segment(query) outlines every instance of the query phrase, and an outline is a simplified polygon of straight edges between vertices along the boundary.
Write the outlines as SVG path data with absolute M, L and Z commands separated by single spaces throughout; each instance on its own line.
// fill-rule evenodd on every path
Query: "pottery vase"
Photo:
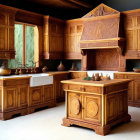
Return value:
M 44 66 L 42 69 L 43 74 L 44 73 L 47 72 L 48 69 L 47 66 Z
M 59 72 L 60 71 L 64 71 L 65 69 L 65 68 L 62 63 L 62 60 L 57 68 Z
M 74 71 L 78 69 L 77 68 L 73 62 L 72 65 L 72 66 L 70 70 Z

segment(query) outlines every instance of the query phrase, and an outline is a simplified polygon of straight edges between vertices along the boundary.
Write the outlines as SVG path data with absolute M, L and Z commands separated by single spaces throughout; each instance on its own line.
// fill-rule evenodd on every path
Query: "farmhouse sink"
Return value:
M 53 76 L 51 76 L 48 74 L 42 73 L 38 73 L 40 74 L 30 74 L 16 75 L 4 76 L 0 76 L 0 78 L 11 78 L 22 77 L 31 76 L 30 81 L 30 87 L 40 86 L 45 85 L 53 84 Z
M 39 74 L 28 74 L 28 76 L 31 76 L 30 81 L 30 86 L 33 87 L 37 86 L 46 85 L 53 84 L 53 76 L 48 75 L 50 74 L 41 73 Z

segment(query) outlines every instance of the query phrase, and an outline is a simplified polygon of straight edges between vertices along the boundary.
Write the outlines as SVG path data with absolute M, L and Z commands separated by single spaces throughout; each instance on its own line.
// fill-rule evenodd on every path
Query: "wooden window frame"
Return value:
M 15 22 L 15 24 L 18 24 L 23 25 L 23 53 L 22 66 L 25 67 L 26 65 L 26 27 L 29 26 L 36 27 L 36 25 L 26 23 L 20 22 Z M 36 64 L 35 67 L 37 66 Z M 35 50 L 35 47 L 34 48 Z M 38 49 L 38 48 L 37 47 L 37 49 Z

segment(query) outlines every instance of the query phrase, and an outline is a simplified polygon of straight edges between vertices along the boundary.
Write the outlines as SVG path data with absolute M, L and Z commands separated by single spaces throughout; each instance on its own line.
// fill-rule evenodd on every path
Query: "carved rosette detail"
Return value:
M 71 105 L 71 113 L 75 115 L 78 115 L 80 112 L 80 101 L 78 99 L 74 98 L 73 100 L 72 98 Z
M 91 117 L 95 117 L 97 115 L 99 108 L 97 104 L 98 103 L 96 103 L 93 101 L 89 101 L 87 104 L 87 114 Z

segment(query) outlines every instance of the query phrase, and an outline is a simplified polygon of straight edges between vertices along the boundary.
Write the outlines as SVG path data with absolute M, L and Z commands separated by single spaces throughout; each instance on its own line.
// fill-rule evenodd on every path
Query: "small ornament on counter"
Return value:
M 95 81 L 100 81 L 100 78 L 99 73 L 95 73 Z
M 83 79 L 84 80 L 88 80 L 86 81 L 92 80 L 92 78 L 88 76 Z
M 47 72 L 48 69 L 47 66 L 44 66 L 42 69 L 43 74 L 44 73 Z
M 77 68 L 73 62 L 72 65 L 72 66 L 70 70 L 74 71 L 78 69 Z
M 95 80 L 95 76 L 93 72 L 92 79 L 94 82 Z
M 15 75 L 18 75 L 19 73 L 19 71 L 16 67 Z
M 60 61 L 60 63 L 58 67 L 57 66 L 58 71 L 64 71 L 65 69 L 65 68 L 62 63 L 62 61 Z

